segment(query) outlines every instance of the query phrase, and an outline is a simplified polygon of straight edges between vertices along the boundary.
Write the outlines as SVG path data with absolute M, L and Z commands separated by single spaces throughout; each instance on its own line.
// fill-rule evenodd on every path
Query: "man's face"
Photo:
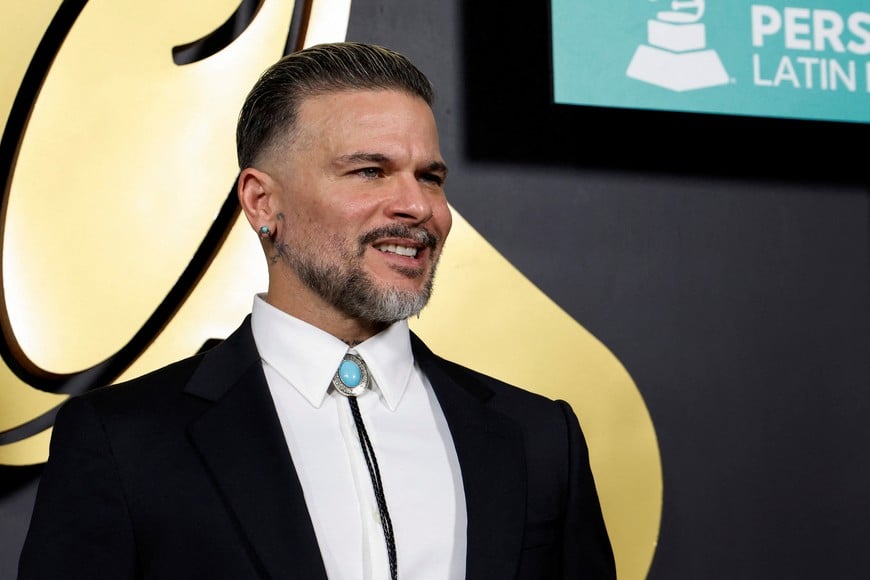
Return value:
M 396 90 L 335 92 L 307 99 L 300 106 L 296 123 L 297 131 L 289 147 L 277 153 L 273 160 L 280 189 L 277 240 L 278 259 L 292 289 L 301 287 L 331 308 L 353 318 L 386 324 L 418 313 L 428 300 L 437 263 L 452 220 L 443 189 L 446 169 L 440 153 L 437 130 L 430 107 L 421 99 Z

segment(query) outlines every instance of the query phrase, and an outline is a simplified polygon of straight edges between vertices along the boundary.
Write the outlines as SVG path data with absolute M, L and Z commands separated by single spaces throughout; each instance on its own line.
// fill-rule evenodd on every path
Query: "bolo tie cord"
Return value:
M 391 579 L 397 580 L 397 559 L 395 541 L 392 524 L 385 499 L 381 477 L 373 447 L 365 427 L 356 398 L 348 395 L 348 400 L 367 467 L 372 483 L 385 539 L 388 555 Z

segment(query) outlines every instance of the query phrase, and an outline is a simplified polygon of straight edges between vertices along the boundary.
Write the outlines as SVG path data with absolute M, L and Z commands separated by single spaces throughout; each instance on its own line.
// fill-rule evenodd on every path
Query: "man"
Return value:
M 59 414 L 20 566 L 20 578 L 187 578 L 415 579 L 614 578 L 613 558 L 579 425 L 569 406 L 505 384 L 437 357 L 408 329 L 407 319 L 425 306 L 451 219 L 443 188 L 447 170 L 440 153 L 428 79 L 401 55 L 380 47 L 351 43 L 320 45 L 285 57 L 264 73 L 247 98 L 238 121 L 239 199 L 248 221 L 261 238 L 269 269 L 268 292 L 255 297 L 252 313 L 235 333 L 211 350 L 122 385 L 105 388 L 68 401 Z

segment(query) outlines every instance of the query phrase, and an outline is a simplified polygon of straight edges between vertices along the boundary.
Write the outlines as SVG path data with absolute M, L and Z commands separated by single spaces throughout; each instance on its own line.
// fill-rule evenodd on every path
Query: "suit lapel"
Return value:
M 416 359 L 432 385 L 450 429 L 461 468 L 468 520 L 466 578 L 510 578 L 516 574 L 523 538 L 526 503 L 526 468 L 522 436 L 516 425 L 504 416 L 490 409 L 486 403 L 493 393 L 471 373 L 436 356 L 413 334 L 412 343 Z
M 303 495 L 262 370 L 247 320 L 235 334 L 207 354 L 185 391 L 212 401 L 210 409 L 189 426 L 189 432 L 221 494 L 247 538 L 266 578 L 327 578 Z

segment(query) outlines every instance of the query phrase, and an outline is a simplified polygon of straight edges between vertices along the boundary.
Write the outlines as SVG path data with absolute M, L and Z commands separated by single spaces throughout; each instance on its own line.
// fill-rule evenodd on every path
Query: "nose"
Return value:
M 395 181 L 395 186 L 390 193 L 385 208 L 389 218 L 414 225 L 424 224 L 432 218 L 434 211 L 434 204 L 438 197 L 443 197 L 443 191 L 431 191 L 431 188 L 414 176 L 409 176 Z

